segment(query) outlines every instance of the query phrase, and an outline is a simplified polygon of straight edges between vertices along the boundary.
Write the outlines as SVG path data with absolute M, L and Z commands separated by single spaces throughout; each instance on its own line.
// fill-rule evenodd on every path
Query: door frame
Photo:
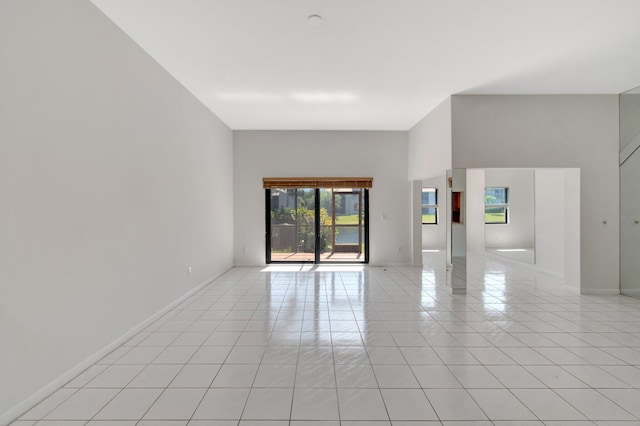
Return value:
M 321 226 L 320 219 L 320 188 L 310 188 L 314 190 L 315 197 L 314 210 L 315 233 L 314 260 L 292 261 L 282 260 L 274 261 L 271 257 L 271 188 L 265 188 L 265 258 L 266 264 L 270 264 L 274 263 L 281 264 L 298 264 L 302 263 L 319 264 L 369 264 L 369 188 L 358 188 L 362 191 L 364 214 L 364 261 L 321 261 L 320 242 L 321 238 L 320 231 Z

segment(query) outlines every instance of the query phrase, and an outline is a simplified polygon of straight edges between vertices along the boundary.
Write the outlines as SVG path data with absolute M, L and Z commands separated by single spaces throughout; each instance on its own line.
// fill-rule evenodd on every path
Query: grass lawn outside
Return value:
M 500 213 L 485 213 L 485 223 L 491 224 L 493 223 L 498 224 L 502 224 L 506 223 L 505 216 L 506 218 L 505 211 Z M 436 219 L 435 215 L 431 215 L 423 214 L 422 217 L 422 224 L 436 224 Z M 338 220 L 337 223 L 341 224 Z
M 336 216 L 335 221 L 336 219 L 336 225 L 357 225 L 358 223 L 358 216 L 359 215 L 356 214 L 352 215 L 348 215 Z
M 423 214 L 422 217 L 422 223 L 425 224 L 436 224 L 436 215 L 434 214 Z
M 505 224 L 506 222 L 506 212 L 502 211 L 504 212 L 496 213 L 485 213 L 485 223 L 490 224 L 494 223 L 499 224 Z

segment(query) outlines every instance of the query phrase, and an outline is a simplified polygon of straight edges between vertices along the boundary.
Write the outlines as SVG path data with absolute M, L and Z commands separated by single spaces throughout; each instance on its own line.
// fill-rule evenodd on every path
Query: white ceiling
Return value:
M 640 0 L 92 0 L 96 5 L 232 129 L 395 130 L 408 130 L 450 94 L 486 94 L 619 93 L 640 85 Z M 306 19 L 313 14 L 322 15 L 322 23 L 314 26 Z

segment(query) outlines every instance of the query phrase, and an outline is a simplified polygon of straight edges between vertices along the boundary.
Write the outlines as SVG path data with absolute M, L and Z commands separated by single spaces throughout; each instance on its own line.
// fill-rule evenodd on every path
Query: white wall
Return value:
M 485 169 L 485 187 L 509 187 L 508 199 L 509 209 L 507 224 L 488 224 L 484 225 L 485 233 L 485 243 L 487 248 L 533 248 L 534 244 L 534 171 L 530 169 Z
M 411 219 L 411 183 L 407 179 L 406 167 L 407 157 L 407 132 L 347 131 L 234 131 L 234 206 L 236 227 L 234 233 L 234 257 L 236 265 L 263 265 L 265 261 L 265 204 L 262 177 L 293 177 L 334 176 L 373 177 L 373 187 L 370 191 L 370 261 L 371 265 L 410 264 L 412 256 Z
M 233 235 L 232 132 L 88 1 L 75 0 L 41 1 L 8 0 L 0 4 L 0 200 L 0 424 L 27 408 L 27 399 L 185 293 L 232 266 Z M 193 266 L 192 276 L 187 275 L 187 266 Z
M 447 244 L 445 219 L 447 214 L 446 205 L 446 173 L 451 167 L 451 99 L 450 96 L 439 105 L 413 127 L 408 133 L 408 180 L 423 180 L 423 187 L 434 187 L 438 188 L 440 222 L 436 225 L 423 225 L 416 220 L 413 224 L 413 233 L 420 233 L 422 241 L 421 245 L 422 249 L 438 249 L 445 248 Z M 412 202 L 413 209 L 417 209 L 421 202 L 415 196 Z
M 620 264 L 621 276 L 621 290 L 623 294 L 635 297 L 640 297 L 640 263 L 637 258 L 640 251 L 640 209 L 640 188 L 638 184 L 640 180 L 640 151 L 636 151 L 620 166 L 621 178 L 621 260 Z
M 620 206 L 620 285 L 622 294 L 640 298 L 640 262 L 638 262 L 638 253 L 640 253 L 640 195 L 639 184 L 640 180 L 640 127 L 640 87 L 620 95 L 620 195 L 621 199 Z
M 451 98 L 449 97 L 433 110 L 409 131 L 408 140 L 408 175 L 410 180 L 430 178 L 445 175 L 446 171 L 452 167 L 451 136 L 452 131 Z
M 634 142 L 632 149 L 636 148 L 638 143 L 638 139 L 640 136 L 640 87 L 619 96 L 620 112 L 620 151 L 623 152 L 628 145 L 633 141 Z
M 421 225 L 422 237 L 422 249 L 442 249 L 446 248 L 446 219 L 448 212 L 448 206 L 446 196 L 447 187 L 446 174 L 444 173 L 437 177 L 422 180 L 422 187 L 427 188 L 437 188 L 438 201 L 438 224 L 433 224 Z
M 566 285 L 573 287 L 578 291 L 583 291 L 581 284 L 581 249 L 581 241 L 582 237 L 581 232 L 581 195 L 583 192 L 581 189 L 581 170 L 575 169 L 564 169 L 565 201 L 565 223 L 564 230 L 565 250 L 564 281 Z M 612 290 L 608 289 L 604 293 L 619 293 L 619 287 Z
M 535 171 L 535 194 L 536 200 L 540 200 L 535 206 L 536 252 L 536 265 L 540 268 L 564 277 L 565 255 L 565 200 L 566 192 L 564 174 L 563 169 L 541 169 Z
M 489 96 L 485 95 L 461 95 L 452 97 L 452 111 L 453 167 L 471 168 L 522 167 L 562 167 L 581 168 L 581 202 L 581 291 L 585 293 L 616 293 L 619 288 L 618 262 L 619 258 L 618 123 L 618 98 L 612 95 Z
M 580 169 L 536 169 L 535 174 L 535 229 L 536 267 L 563 277 L 565 284 L 580 291 L 580 283 Z
M 485 248 L 485 201 L 484 197 L 485 189 L 485 170 L 481 169 L 466 169 L 466 192 L 465 196 L 466 206 L 465 212 L 466 218 L 467 250 L 475 252 L 483 252 Z
M 465 293 L 467 285 L 467 256 L 468 252 L 467 229 L 467 207 L 468 203 L 467 180 L 467 169 L 451 169 L 447 171 L 447 178 L 451 178 L 451 188 L 447 190 L 447 204 L 453 206 L 453 201 L 452 193 L 460 193 L 460 208 L 459 221 L 452 222 L 453 210 L 449 209 L 449 214 L 447 218 L 447 233 L 452 236 L 447 240 L 447 284 L 450 285 L 453 293 Z
M 413 180 L 411 183 L 411 197 L 410 204 L 412 213 L 410 226 L 412 250 L 412 266 L 422 266 L 422 247 L 423 249 L 422 240 L 422 210 L 421 206 L 422 194 L 422 180 Z
M 451 173 L 452 183 L 451 192 L 461 192 L 460 211 L 460 218 L 459 222 L 451 222 L 451 253 L 452 257 L 461 257 L 466 258 L 467 250 L 467 230 L 466 226 L 467 220 L 467 178 L 466 174 L 467 170 L 463 169 L 452 169 Z M 452 204 L 451 198 L 447 204 Z

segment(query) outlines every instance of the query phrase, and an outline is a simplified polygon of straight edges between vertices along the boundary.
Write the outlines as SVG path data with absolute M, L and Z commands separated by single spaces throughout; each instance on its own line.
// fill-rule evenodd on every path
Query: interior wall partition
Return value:
M 640 188 L 638 184 L 640 180 L 640 87 L 620 95 L 620 232 L 620 292 L 625 295 L 640 298 L 640 265 L 638 261 L 640 250 Z

